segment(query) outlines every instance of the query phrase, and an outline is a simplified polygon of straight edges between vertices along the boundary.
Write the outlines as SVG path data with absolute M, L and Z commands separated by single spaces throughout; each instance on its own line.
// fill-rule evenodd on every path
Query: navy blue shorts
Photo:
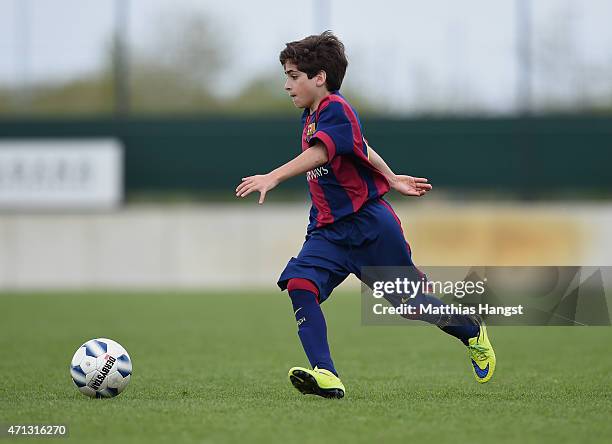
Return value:
M 278 286 L 284 291 L 287 287 L 288 280 L 292 278 L 301 278 L 311 280 L 319 288 L 319 302 L 326 300 L 335 288 L 346 279 L 349 274 L 353 273 L 367 285 L 370 278 L 362 277 L 362 267 L 413 267 L 410 248 L 404 236 L 399 219 L 389 204 L 380 198 L 365 204 L 358 212 L 308 234 L 300 252 L 297 257 L 292 257 L 278 280 Z

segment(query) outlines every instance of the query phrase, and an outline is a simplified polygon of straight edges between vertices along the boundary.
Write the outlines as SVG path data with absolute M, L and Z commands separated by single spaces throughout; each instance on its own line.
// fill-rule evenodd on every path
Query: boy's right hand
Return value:
M 432 189 L 432 185 L 428 183 L 428 179 L 404 175 L 394 175 L 389 181 L 391 187 L 403 195 L 420 197 L 424 195 Z

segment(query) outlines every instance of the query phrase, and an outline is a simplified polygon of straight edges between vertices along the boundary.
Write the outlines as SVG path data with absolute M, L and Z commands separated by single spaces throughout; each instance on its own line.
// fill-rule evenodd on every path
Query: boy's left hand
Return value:
M 242 182 L 236 189 L 236 197 L 245 197 L 254 191 L 259 191 L 260 193 L 259 204 L 263 204 L 267 192 L 278 185 L 278 180 L 271 174 L 267 174 L 263 175 L 258 175 L 242 178 Z
M 391 187 L 403 195 L 410 196 L 415 196 L 419 197 L 422 196 L 432 189 L 432 185 L 428 183 L 428 179 L 409 176 L 407 175 L 395 175 L 394 178 L 389 181 Z

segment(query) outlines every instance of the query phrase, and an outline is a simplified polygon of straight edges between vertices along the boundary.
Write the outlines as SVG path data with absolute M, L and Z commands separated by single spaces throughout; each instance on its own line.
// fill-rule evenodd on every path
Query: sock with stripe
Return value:
M 469 344 L 468 339 L 477 336 L 479 332 L 479 327 L 472 318 L 466 315 L 450 314 L 444 314 L 440 315 L 435 315 L 430 319 L 423 319 L 437 326 L 446 333 L 455 337 L 467 346 Z M 444 302 L 434 296 L 425 294 L 421 294 L 421 300 L 417 303 L 430 304 L 433 306 L 445 306 Z M 431 317 L 432 315 L 426 315 Z
M 329 370 L 337 376 L 338 374 L 333 364 L 327 339 L 327 329 L 324 316 L 318 301 L 318 289 L 311 281 L 304 279 L 294 279 L 289 280 L 287 288 L 291 299 L 296 320 L 298 327 L 298 335 L 311 366 Z
M 472 317 L 466 315 L 448 314 L 418 313 L 414 315 L 405 315 L 404 318 L 419 320 L 438 326 L 442 331 L 459 339 L 467 346 L 469 344 L 468 340 L 478 335 L 479 331 L 479 327 Z M 432 295 L 421 293 L 414 298 L 409 300 L 408 304 L 418 307 L 425 305 L 430 305 L 433 307 L 439 307 L 447 305 L 443 301 Z M 398 305 L 396 298 L 389 298 L 393 305 Z

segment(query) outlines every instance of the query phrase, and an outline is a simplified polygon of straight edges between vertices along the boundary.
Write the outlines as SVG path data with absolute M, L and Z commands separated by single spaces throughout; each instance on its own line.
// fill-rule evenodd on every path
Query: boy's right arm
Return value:
M 389 183 L 391 188 L 406 196 L 422 196 L 432 189 L 432 186 L 428 183 L 428 179 L 404 175 L 396 175 L 387 164 L 381 156 L 368 145 L 367 144 L 369 162 L 386 177 Z
M 264 175 L 256 175 L 243 178 L 241 183 L 236 189 L 236 197 L 245 197 L 254 191 L 260 191 L 259 205 L 263 203 L 267 192 L 277 186 L 280 182 L 326 164 L 328 160 L 327 148 L 320 142 L 302 152 L 300 155 L 269 173 Z

